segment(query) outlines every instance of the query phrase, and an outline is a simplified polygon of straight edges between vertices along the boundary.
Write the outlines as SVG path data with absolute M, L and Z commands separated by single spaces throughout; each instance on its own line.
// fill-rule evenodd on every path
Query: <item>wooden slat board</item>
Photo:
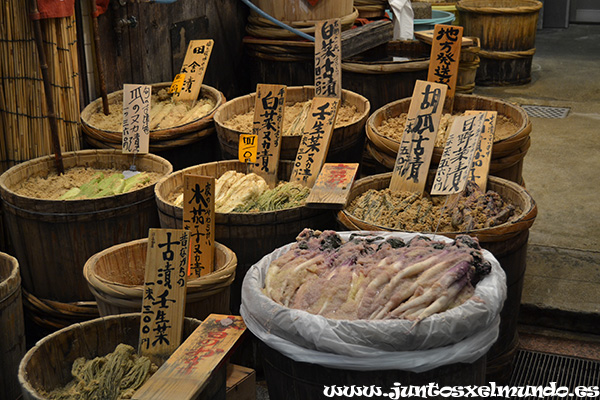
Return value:
M 469 179 L 475 182 L 482 190 L 484 192 L 486 191 L 488 174 L 491 161 L 491 156 L 497 118 L 497 111 L 486 111 L 486 115 L 483 130 L 480 136 L 479 144 L 474 156 Z M 464 115 L 472 115 L 477 113 L 480 111 L 468 110 Z
M 340 101 L 338 99 L 323 97 L 315 97 L 312 102 L 311 109 L 304 128 L 304 133 L 301 140 L 290 179 L 290 181 L 298 182 L 308 187 L 312 187 L 324 163 L 328 151 Z
M 441 84 L 417 80 L 409 108 L 407 120 L 393 170 L 389 188 L 393 191 L 408 191 L 422 194 L 424 190 L 440 121 L 447 88 L 446 84 Z
M 144 292 L 141 323 L 140 329 L 139 354 L 149 357 L 153 362 L 159 365 L 170 357 L 173 352 L 181 343 L 183 327 L 183 322 L 186 299 L 186 289 L 187 281 L 186 277 L 188 260 L 189 234 L 188 230 L 172 229 L 149 229 L 145 275 Z
M 481 132 L 483 129 L 485 118 L 485 112 L 481 112 L 476 114 L 456 117 L 453 123 L 444 148 L 430 194 L 433 195 L 443 195 L 456 194 L 463 191 L 467 183 L 474 156 L 478 146 Z
M 245 331 L 246 327 L 241 317 L 211 314 L 202 323 L 159 369 L 134 395 L 132 399 L 141 400 L 179 400 L 194 399 L 206 385 L 213 370 L 219 366 Z
M 195 101 L 199 95 L 210 56 L 212 52 L 214 41 L 211 39 L 207 40 L 190 40 L 185 58 L 179 74 L 185 74 L 185 78 L 181 88 L 180 92 L 174 95 L 174 99 L 182 101 Z
M 454 97 L 458 73 L 458 66 L 460 59 L 461 43 L 463 32 L 463 27 L 459 26 L 439 24 L 435 26 L 427 80 L 431 82 L 442 83 L 448 85 L 448 89 L 444 106 L 444 113 L 452 113 Z
M 314 59 L 315 65 L 315 96 L 326 97 L 341 98 L 342 91 L 341 72 L 341 26 L 340 19 L 332 19 L 330 20 L 320 21 L 316 24 L 315 31 L 315 55 Z
M 341 209 L 346 205 L 355 176 L 359 166 L 359 163 L 343 164 L 338 164 L 326 163 L 323 167 L 306 201 L 306 206 L 317 208 L 328 208 Z
M 139 85 L 125 84 L 123 87 L 123 120 L 122 153 L 136 153 L 145 154 L 149 152 L 149 123 L 151 103 L 151 85 Z
M 185 174 L 184 181 L 183 228 L 190 230 L 190 248 L 189 267 L 188 274 L 191 279 L 206 275 L 214 271 L 214 256 L 215 248 L 214 244 L 215 226 L 215 177 Z
M 257 162 L 254 164 L 249 164 L 249 172 L 253 172 L 264 178 L 271 188 L 277 184 L 277 172 L 279 161 L 281 145 L 281 140 L 285 108 L 285 104 L 287 91 L 286 86 L 282 85 L 258 84 L 256 94 L 253 132 L 257 137 Z

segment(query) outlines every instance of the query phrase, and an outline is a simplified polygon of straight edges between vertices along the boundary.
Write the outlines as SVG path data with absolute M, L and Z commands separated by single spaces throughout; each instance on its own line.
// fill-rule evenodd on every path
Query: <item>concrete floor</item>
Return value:
M 524 324 L 582 332 L 597 333 L 600 322 L 600 176 L 600 80 L 600 25 L 572 25 L 565 29 L 538 29 L 536 36 L 536 52 L 533 58 L 532 81 L 527 85 L 500 87 L 476 87 L 474 94 L 496 97 L 522 105 L 535 105 L 571 108 L 564 119 L 532 118 L 531 146 L 524 160 L 523 177 L 527 188 L 538 205 L 538 216 L 530 231 L 526 272 L 523 292 L 520 321 Z

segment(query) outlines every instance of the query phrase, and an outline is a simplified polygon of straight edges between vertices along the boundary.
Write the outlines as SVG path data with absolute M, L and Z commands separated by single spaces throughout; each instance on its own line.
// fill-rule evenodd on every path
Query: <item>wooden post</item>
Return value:
M 103 68 L 100 59 L 100 39 L 98 29 L 98 23 L 97 4 L 96 0 L 92 0 L 92 24 L 94 39 L 94 53 L 96 62 L 95 65 L 98 74 L 100 94 L 102 99 L 103 111 L 106 116 L 110 114 L 105 81 Z

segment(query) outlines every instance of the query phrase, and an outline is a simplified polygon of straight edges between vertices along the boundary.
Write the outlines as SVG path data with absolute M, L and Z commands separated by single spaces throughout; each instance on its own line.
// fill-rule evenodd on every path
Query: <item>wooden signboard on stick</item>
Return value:
M 486 190 L 488 177 L 495 131 L 497 116 L 497 111 L 486 111 L 486 113 L 483 130 L 481 133 L 479 143 L 473 159 L 473 163 L 470 172 L 469 179 L 475 182 L 481 189 L 484 193 Z M 470 110 L 465 112 L 465 115 L 473 115 L 481 112 Z
M 309 195 L 306 200 L 306 206 L 316 208 L 328 208 L 341 209 L 346 205 L 351 188 L 359 165 L 358 163 L 345 164 L 339 163 L 340 164 L 326 163 L 323 167 Z
M 304 128 L 304 132 L 297 153 L 291 176 L 290 181 L 298 182 L 308 187 L 312 187 L 324 163 L 328 151 L 340 101 L 339 99 L 323 97 L 315 97 L 312 102 L 311 109 Z
M 188 230 L 174 229 L 150 229 L 148 237 L 143 302 L 141 313 L 140 339 L 137 353 L 148 357 L 155 363 L 159 365 L 170 357 L 173 352 L 181 344 L 186 297 L 188 253 L 189 241 L 190 236 Z
M 123 119 L 122 152 L 124 153 L 145 154 L 149 152 L 149 146 L 150 132 L 149 127 L 151 100 L 151 85 L 141 85 L 125 84 L 123 90 Z
M 417 80 L 414 89 L 400 146 L 397 155 L 389 188 L 394 192 L 407 191 L 421 194 L 424 192 L 428 171 L 432 156 L 447 89 L 447 85 Z
M 435 26 L 427 81 L 439 83 L 448 85 L 444 107 L 444 113 L 452 113 L 454 97 L 458 73 L 458 66 L 460 59 L 460 54 L 462 43 L 463 27 L 459 26 L 439 24 Z
M 342 91 L 341 76 L 341 24 L 340 19 L 329 19 L 331 20 L 319 21 L 315 27 L 315 54 L 314 58 L 315 64 L 315 96 L 341 98 Z
M 430 194 L 433 195 L 449 195 L 459 193 L 463 191 L 468 180 L 475 153 L 478 147 L 481 133 L 483 129 L 485 118 L 485 112 L 480 112 L 476 114 L 456 117 L 453 123 L 443 151 Z
M 283 123 L 287 90 L 286 86 L 282 85 L 258 84 L 256 92 L 254 117 L 253 128 L 253 134 L 257 136 L 257 161 L 253 164 L 249 164 L 249 172 L 253 172 L 264 178 L 268 185 L 272 188 L 277 182 L 277 173 L 280 154 Z
M 434 40 L 434 31 L 432 28 L 431 30 L 419 31 L 415 31 L 414 34 L 415 38 L 423 42 L 431 45 Z M 474 42 L 472 38 L 466 37 L 462 37 L 461 42 L 461 47 L 466 47 L 473 46 Z
M 174 94 L 174 100 L 183 101 L 194 101 L 198 98 L 201 88 L 208 63 L 214 44 L 214 40 L 191 40 L 188 46 L 185 58 L 179 74 L 184 74 L 184 80 L 178 93 Z
M 221 365 L 225 358 L 245 331 L 246 327 L 241 317 L 211 314 L 202 323 L 158 370 L 133 396 L 133 400 L 169 400 L 176 399 L 180 400 L 195 399 L 200 394 L 207 384 L 212 372 Z
M 213 177 L 185 174 L 184 179 L 183 228 L 189 230 L 190 234 L 189 266 L 188 271 L 189 279 L 194 279 L 198 277 L 206 275 L 214 271 L 214 256 L 215 248 L 214 244 L 215 226 L 215 203 L 214 199 L 215 191 L 215 178 Z

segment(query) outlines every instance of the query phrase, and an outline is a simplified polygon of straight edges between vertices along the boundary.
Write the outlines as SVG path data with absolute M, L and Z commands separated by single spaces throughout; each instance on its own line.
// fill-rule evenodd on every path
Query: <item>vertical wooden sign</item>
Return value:
M 312 102 L 311 109 L 304 128 L 304 131 L 295 160 L 290 180 L 298 182 L 308 187 L 312 187 L 324 163 L 328 151 L 340 101 L 339 99 L 323 97 L 315 97 Z
M 315 55 L 314 59 L 315 63 L 315 96 L 341 98 L 342 91 L 341 76 L 341 25 L 340 18 L 316 22 L 315 31 Z
M 185 174 L 184 179 L 183 227 L 183 228 L 189 230 L 190 234 L 189 267 L 188 274 L 190 280 L 210 273 L 214 271 L 214 258 L 215 204 L 214 200 L 215 182 L 215 178 L 213 177 Z
M 274 187 L 277 182 L 277 175 L 280 153 L 284 113 L 287 89 L 285 85 L 273 85 L 259 84 L 256 91 L 255 108 L 253 127 L 253 132 L 257 137 L 257 162 L 254 164 L 249 164 L 249 172 L 253 172 L 264 178 L 270 187 Z
M 408 191 L 422 194 L 425 187 L 428 171 L 432 156 L 447 89 L 447 85 L 417 80 L 409 108 L 407 120 L 393 170 L 389 188 L 393 191 Z
M 434 29 L 434 33 L 427 81 L 446 84 L 448 88 L 444 105 L 444 112 L 452 114 L 454 97 L 458 72 L 458 66 L 460 59 L 460 53 L 462 44 L 463 26 L 445 25 L 437 24 Z
M 468 180 L 474 156 L 478 146 L 481 132 L 483 129 L 485 118 L 485 112 L 480 112 L 474 115 L 461 116 L 456 117 L 453 123 L 443 151 L 430 194 L 433 195 L 447 195 L 459 193 L 463 191 Z
M 141 318 L 140 336 L 138 354 L 147 356 L 155 363 L 160 364 L 170 357 L 173 352 L 181 344 L 186 297 L 186 273 L 188 260 L 189 232 L 185 230 L 175 229 L 150 229 L 148 238 L 143 299 Z
M 123 90 L 123 120 L 122 153 L 140 153 L 145 154 L 149 152 L 149 126 L 151 99 L 151 85 L 141 85 L 125 84 Z
M 470 172 L 469 179 L 475 182 L 481 189 L 484 193 L 486 191 L 488 174 L 491 160 L 491 156 L 497 118 L 497 111 L 486 111 L 486 113 L 483 130 L 481 134 L 478 146 L 473 159 L 473 163 Z M 473 115 L 478 113 L 479 111 L 470 110 L 465 112 L 465 115 Z
M 340 163 L 336 164 L 332 163 L 326 163 L 323 167 L 309 195 L 306 200 L 306 205 L 310 207 L 342 208 L 346 205 L 351 188 L 359 165 L 358 163 L 344 164 Z
M 211 39 L 207 40 L 191 40 L 188 47 L 180 73 L 184 75 L 184 79 L 179 92 L 174 95 L 174 100 L 185 101 L 195 101 L 198 97 L 211 53 L 215 42 Z
M 258 145 L 257 135 L 251 134 L 240 134 L 238 148 L 238 158 L 240 162 L 253 164 L 257 162 L 257 151 Z

